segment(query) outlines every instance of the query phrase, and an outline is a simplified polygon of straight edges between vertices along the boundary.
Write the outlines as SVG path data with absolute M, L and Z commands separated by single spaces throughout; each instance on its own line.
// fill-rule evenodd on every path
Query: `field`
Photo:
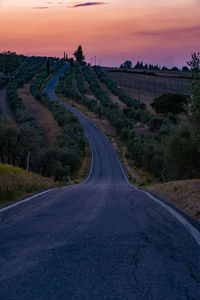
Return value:
M 191 81 L 186 73 L 160 71 L 155 72 L 155 75 L 148 74 L 143 71 L 139 71 L 125 72 L 119 70 L 121 69 L 102 68 L 102 70 L 106 72 L 109 77 L 115 82 L 120 89 L 131 96 L 145 103 L 148 109 L 152 111 L 150 104 L 154 98 L 164 93 L 179 93 L 188 94 L 190 93 L 189 88 Z M 186 79 L 186 74 L 188 77 Z

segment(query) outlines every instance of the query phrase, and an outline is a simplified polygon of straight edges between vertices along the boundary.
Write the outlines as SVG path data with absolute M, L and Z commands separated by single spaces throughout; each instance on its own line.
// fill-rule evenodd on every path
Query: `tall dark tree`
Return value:
M 195 51 L 191 56 L 192 56 L 190 61 L 187 62 L 187 63 L 191 68 L 193 75 L 193 77 L 196 77 L 196 75 L 199 75 L 200 69 L 200 52 L 196 53 Z
M 85 58 L 84 54 L 83 56 L 82 46 L 80 45 L 79 44 L 78 49 L 73 53 L 75 54 L 73 54 L 76 60 L 80 65 L 85 64 L 84 62 Z

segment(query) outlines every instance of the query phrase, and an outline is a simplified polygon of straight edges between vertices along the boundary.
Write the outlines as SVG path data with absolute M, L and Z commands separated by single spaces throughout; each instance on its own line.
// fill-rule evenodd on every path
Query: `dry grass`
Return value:
M 26 84 L 23 89 L 18 89 L 18 92 L 19 96 L 23 101 L 23 102 L 26 107 L 26 109 L 32 113 L 37 121 L 39 125 L 44 132 L 49 144 L 52 144 L 59 135 L 60 135 L 61 131 L 55 119 L 54 119 L 53 115 L 46 107 L 41 104 L 33 97 L 29 91 L 30 85 L 31 84 Z
M 195 179 L 197 180 L 186 180 L 169 182 L 164 184 L 156 184 L 147 188 L 147 190 L 153 193 L 167 201 L 171 203 L 178 208 L 182 210 L 186 213 L 200 221 L 200 179 Z
M 0 164 L 0 206 L 4 206 L 25 196 L 28 194 L 39 191 L 52 188 L 57 186 L 53 179 L 40 176 L 40 175 L 30 172 L 28 172 L 20 168 L 10 165 L 6 165 Z

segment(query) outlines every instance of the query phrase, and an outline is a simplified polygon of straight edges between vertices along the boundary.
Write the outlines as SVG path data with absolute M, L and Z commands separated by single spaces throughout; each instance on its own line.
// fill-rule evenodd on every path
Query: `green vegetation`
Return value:
M 8 78 L 7 77 L 3 75 L 2 77 L 0 74 L 0 89 L 4 88 L 8 82 Z
M 30 90 L 32 94 L 38 101 L 49 109 L 53 113 L 54 117 L 58 124 L 62 129 L 62 133 L 56 140 L 55 144 L 51 148 L 45 149 L 42 154 L 41 161 L 41 172 L 43 176 L 49 176 L 53 174 L 56 180 L 62 180 L 63 177 L 67 175 L 73 176 L 79 169 L 81 165 L 81 159 L 85 153 L 85 139 L 83 131 L 77 119 L 73 114 L 66 110 L 64 106 L 58 103 L 52 101 L 48 98 L 46 94 L 42 93 L 41 88 L 41 83 L 45 78 L 45 73 L 37 76 L 37 77 L 30 87 Z
M 152 174 L 157 178 L 164 180 L 183 179 L 199 177 L 200 173 L 199 156 L 200 135 L 199 134 L 200 123 L 199 108 L 199 88 L 198 79 L 194 80 L 191 100 L 188 105 L 188 99 L 185 95 L 173 94 L 166 94 L 154 100 L 154 109 L 165 117 L 152 115 L 147 109 L 145 105 L 122 92 L 103 70 L 101 67 L 93 67 L 99 80 L 106 85 L 111 92 L 127 105 L 122 111 L 118 105 L 114 104 L 109 96 L 99 83 L 89 67 L 84 67 L 74 66 L 71 70 L 66 73 L 59 83 L 57 91 L 70 98 L 87 105 L 84 100 L 86 91 L 83 76 L 87 81 L 92 92 L 97 100 L 94 112 L 99 116 L 104 115 L 115 128 L 122 142 L 126 145 L 127 149 L 126 157 L 134 162 L 134 166 Z M 72 81 L 74 71 L 79 93 L 73 89 Z M 145 130 L 143 131 L 138 130 L 138 124 L 142 125 Z M 86 99 L 91 103 L 95 100 L 92 99 Z
M 80 72 L 79 67 L 76 66 L 75 69 L 77 81 L 77 85 L 80 93 L 74 90 L 72 82 L 73 73 L 73 69 L 71 68 L 66 70 L 63 78 L 62 76 L 57 86 L 56 91 L 58 94 L 62 94 L 66 97 L 84 104 L 84 105 L 88 107 L 89 110 L 94 112 L 97 113 L 98 111 L 98 104 L 96 100 L 94 99 L 92 100 L 83 94 L 83 89 L 84 85 L 83 78 Z M 78 73 L 78 78 L 77 76 Z
M 86 93 L 87 92 L 85 87 L 82 73 L 79 67 L 80 66 L 75 66 L 75 77 L 77 82 L 77 86 L 79 91 L 82 95 Z
M 76 117 L 66 110 L 64 106 L 58 103 L 52 102 L 42 91 L 43 84 L 46 80 L 49 74 L 54 72 L 63 65 L 63 60 L 59 60 L 54 58 L 38 57 L 27 57 L 17 70 L 9 74 L 9 82 L 7 86 L 7 97 L 17 125 L 3 117 L 0 118 L 0 162 L 26 168 L 28 155 L 30 154 L 29 165 L 30 170 L 46 176 L 53 176 L 57 182 L 67 178 L 69 175 L 73 178 L 80 168 L 85 151 L 85 138 L 81 127 Z M 58 124 L 62 129 L 61 133 L 50 147 L 46 148 L 47 142 L 45 134 L 40 127 L 33 115 L 27 109 L 18 95 L 18 88 L 22 88 L 24 84 L 34 78 L 36 77 L 32 83 L 30 89 L 33 96 L 44 105 L 53 113 L 54 117 Z
M 52 179 L 43 177 L 39 175 L 35 174 L 31 172 L 28 172 L 20 168 L 9 165 L 0 164 L 0 206 L 6 205 L 10 202 L 18 199 L 23 196 L 27 195 L 28 193 L 32 193 L 51 188 L 56 187 L 55 183 Z
M 17 70 L 22 63 L 26 60 L 26 57 L 22 55 L 17 55 L 16 53 L 8 51 L 7 51 L 0 53 L 0 72 L 5 73 L 3 74 L 7 75 Z
M 97 68 L 95 65 L 94 70 L 97 74 L 99 79 L 104 83 L 105 83 L 108 88 L 114 95 L 119 97 L 119 99 L 123 102 L 129 107 L 131 107 L 135 109 L 140 109 L 145 110 L 146 107 L 144 103 L 141 102 L 122 92 L 110 78 L 103 72 L 101 68 L 97 66 Z
M 163 114 L 168 115 L 166 114 L 171 113 L 175 115 L 178 114 L 185 113 L 186 111 L 186 105 L 188 102 L 188 97 L 184 95 L 180 94 L 175 94 L 167 93 L 169 94 L 164 94 L 158 97 L 154 98 L 153 102 L 151 104 L 152 108 L 159 114 Z
M 74 52 L 74 56 L 76 60 L 76 62 L 80 64 L 81 65 L 85 65 L 84 59 L 85 61 L 85 56 L 83 54 L 82 47 L 83 46 L 79 45 L 77 50 Z
M 131 69 L 132 67 L 132 62 L 130 60 L 126 60 L 123 64 L 120 65 L 120 69 L 121 68 Z

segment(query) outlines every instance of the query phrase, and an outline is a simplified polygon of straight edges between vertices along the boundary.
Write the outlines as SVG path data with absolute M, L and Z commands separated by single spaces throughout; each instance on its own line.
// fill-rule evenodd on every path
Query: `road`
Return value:
M 90 142 L 93 155 L 92 166 L 89 176 L 85 182 L 78 185 L 52 190 L 0 211 L 0 299 L 32 299 L 37 300 L 42 299 L 107 300 L 111 299 L 138 300 L 200 299 L 200 244 L 198 240 L 198 233 L 182 215 L 178 213 L 179 221 L 175 210 L 169 211 L 142 191 L 138 190 L 128 183 L 122 167 L 111 145 L 107 139 L 97 127 L 73 108 L 65 106 L 78 116 L 88 138 Z M 46 90 L 52 100 L 61 101 L 54 94 L 55 83 L 67 65 L 48 83 Z

